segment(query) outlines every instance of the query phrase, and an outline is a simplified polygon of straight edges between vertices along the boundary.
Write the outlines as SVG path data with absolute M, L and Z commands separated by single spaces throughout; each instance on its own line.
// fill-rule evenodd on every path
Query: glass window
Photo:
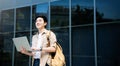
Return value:
M 117 6 L 120 6 L 119 1 L 120 3 L 120 0 L 108 0 L 110 1 L 106 0 L 96 0 L 97 10 L 97 12 L 101 13 L 103 15 L 99 18 L 95 20 L 97 20 L 97 37 L 98 43 L 97 41 L 98 45 L 97 43 L 98 47 L 98 66 L 119 66 L 120 64 L 120 51 L 119 53 L 120 47 L 120 37 L 119 39 L 120 35 L 120 14 L 119 16 L 120 12 L 120 8 Z M 98 17 L 100 16 L 95 16 Z
M 78 66 L 78 64 L 81 66 L 91 66 L 89 65 L 94 66 L 95 65 L 94 60 L 94 39 L 93 35 L 94 37 L 93 30 L 93 26 L 85 26 L 81 27 L 76 27 L 72 28 L 72 57 L 73 59 L 72 60 L 73 64 L 71 65 Z
M 69 0 L 59 0 L 61 1 L 51 2 L 50 5 L 50 25 L 51 29 L 55 34 L 56 32 L 56 36 L 58 41 L 61 45 L 63 49 L 64 54 L 66 59 L 66 65 L 69 66 L 70 57 L 69 52 L 70 52 L 69 49 Z
M 24 31 L 30 30 L 30 7 L 25 7 L 21 8 L 17 8 L 16 11 L 16 31 L 21 31 L 19 32 Z
M 1 16 L 0 27 L 0 61 L 2 64 L 0 66 L 12 66 L 12 54 L 13 50 L 12 52 L 13 48 L 13 44 L 12 40 L 13 36 L 13 31 L 14 27 L 13 29 L 14 25 L 14 10 L 12 9 L 8 10 L 5 10 L 1 12 Z
M 51 14 L 50 12 L 51 20 L 51 26 L 52 28 L 57 27 L 61 27 L 59 28 L 64 27 L 62 28 L 66 27 L 64 28 L 68 27 L 69 23 L 69 1 L 67 0 L 64 0 L 60 1 L 52 2 L 50 6 L 51 7 L 50 10 Z
M 118 8 L 119 4 L 119 0 L 114 1 L 110 0 L 109 3 L 107 0 L 101 1 L 103 0 L 97 0 L 96 3 L 97 10 L 96 15 L 97 13 L 96 17 L 97 19 L 96 18 L 97 22 L 97 23 L 101 23 L 105 22 L 103 23 L 114 22 L 119 22 L 120 20 L 120 14 L 119 16 L 120 12 L 120 9 Z M 112 4 L 112 5 L 111 6 L 111 4 Z
M 16 11 L 16 30 L 15 37 L 27 36 L 28 40 L 31 41 L 29 40 L 30 34 L 30 14 L 31 10 L 30 12 L 30 7 L 25 7 L 21 8 L 17 8 Z M 29 64 L 29 56 L 22 54 L 16 51 L 16 48 L 15 51 L 15 56 L 14 54 L 15 58 L 14 56 L 15 62 L 15 64 L 13 65 L 18 66 L 28 66 Z M 29 41 L 29 43 L 30 43 L 30 42 Z
M 93 22 L 94 24 L 93 19 L 94 15 L 93 4 L 93 0 L 71 0 L 72 4 L 71 2 L 72 6 L 71 4 L 71 13 L 72 29 L 72 49 L 73 47 L 72 52 L 72 59 L 73 57 L 72 63 L 73 61 L 72 65 L 74 66 L 78 66 L 79 63 L 79 66 L 95 66 L 94 59 L 94 37 Z
M 93 0 L 72 0 L 72 4 L 71 8 L 72 14 L 72 19 L 71 17 L 72 21 L 72 25 L 78 25 L 78 26 L 82 24 L 93 24 L 93 14 L 94 16 L 93 7 Z

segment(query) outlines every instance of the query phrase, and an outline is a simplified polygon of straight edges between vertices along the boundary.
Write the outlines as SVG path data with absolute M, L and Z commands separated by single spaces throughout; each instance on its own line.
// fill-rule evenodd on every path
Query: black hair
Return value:
M 48 22 L 47 17 L 43 15 L 40 15 L 36 17 L 35 20 L 40 17 L 41 18 L 43 18 L 44 22 L 48 23 L 46 22 Z

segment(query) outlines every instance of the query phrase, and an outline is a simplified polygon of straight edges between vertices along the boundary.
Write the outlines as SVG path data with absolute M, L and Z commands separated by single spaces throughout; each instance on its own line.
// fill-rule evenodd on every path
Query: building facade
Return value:
M 11 38 L 23 36 L 27 36 L 28 39 L 31 46 L 31 41 L 32 35 L 34 35 L 36 31 L 37 31 L 34 23 L 35 21 L 35 17 L 38 15 L 44 15 L 48 17 L 48 22 L 47 29 L 53 30 L 52 31 L 56 34 L 58 42 L 60 43 L 63 49 L 63 52 L 65 56 L 66 60 L 66 66 L 120 66 L 120 51 L 119 53 L 120 47 L 120 38 L 119 40 L 120 34 L 120 15 L 119 0 L 91 0 L 21 0 L 2 0 L 4 1 L 0 1 L 0 63 L 1 61 L 0 66 L 31 66 L 31 58 L 16 51 L 16 49 Z

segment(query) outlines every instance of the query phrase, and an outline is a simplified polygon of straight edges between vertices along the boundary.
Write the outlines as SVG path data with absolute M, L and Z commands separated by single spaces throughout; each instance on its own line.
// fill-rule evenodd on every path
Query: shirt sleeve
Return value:
M 56 47 L 56 43 L 57 41 L 55 33 L 54 34 L 51 30 L 50 32 L 50 37 L 49 35 L 50 42 L 50 46 L 55 47 Z

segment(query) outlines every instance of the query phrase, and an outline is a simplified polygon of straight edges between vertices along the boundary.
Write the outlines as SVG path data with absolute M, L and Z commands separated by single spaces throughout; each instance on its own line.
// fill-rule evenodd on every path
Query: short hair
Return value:
M 46 22 L 47 24 L 48 20 L 47 17 L 43 15 L 40 15 L 36 17 L 35 20 L 40 17 L 41 18 L 43 18 L 44 22 Z

